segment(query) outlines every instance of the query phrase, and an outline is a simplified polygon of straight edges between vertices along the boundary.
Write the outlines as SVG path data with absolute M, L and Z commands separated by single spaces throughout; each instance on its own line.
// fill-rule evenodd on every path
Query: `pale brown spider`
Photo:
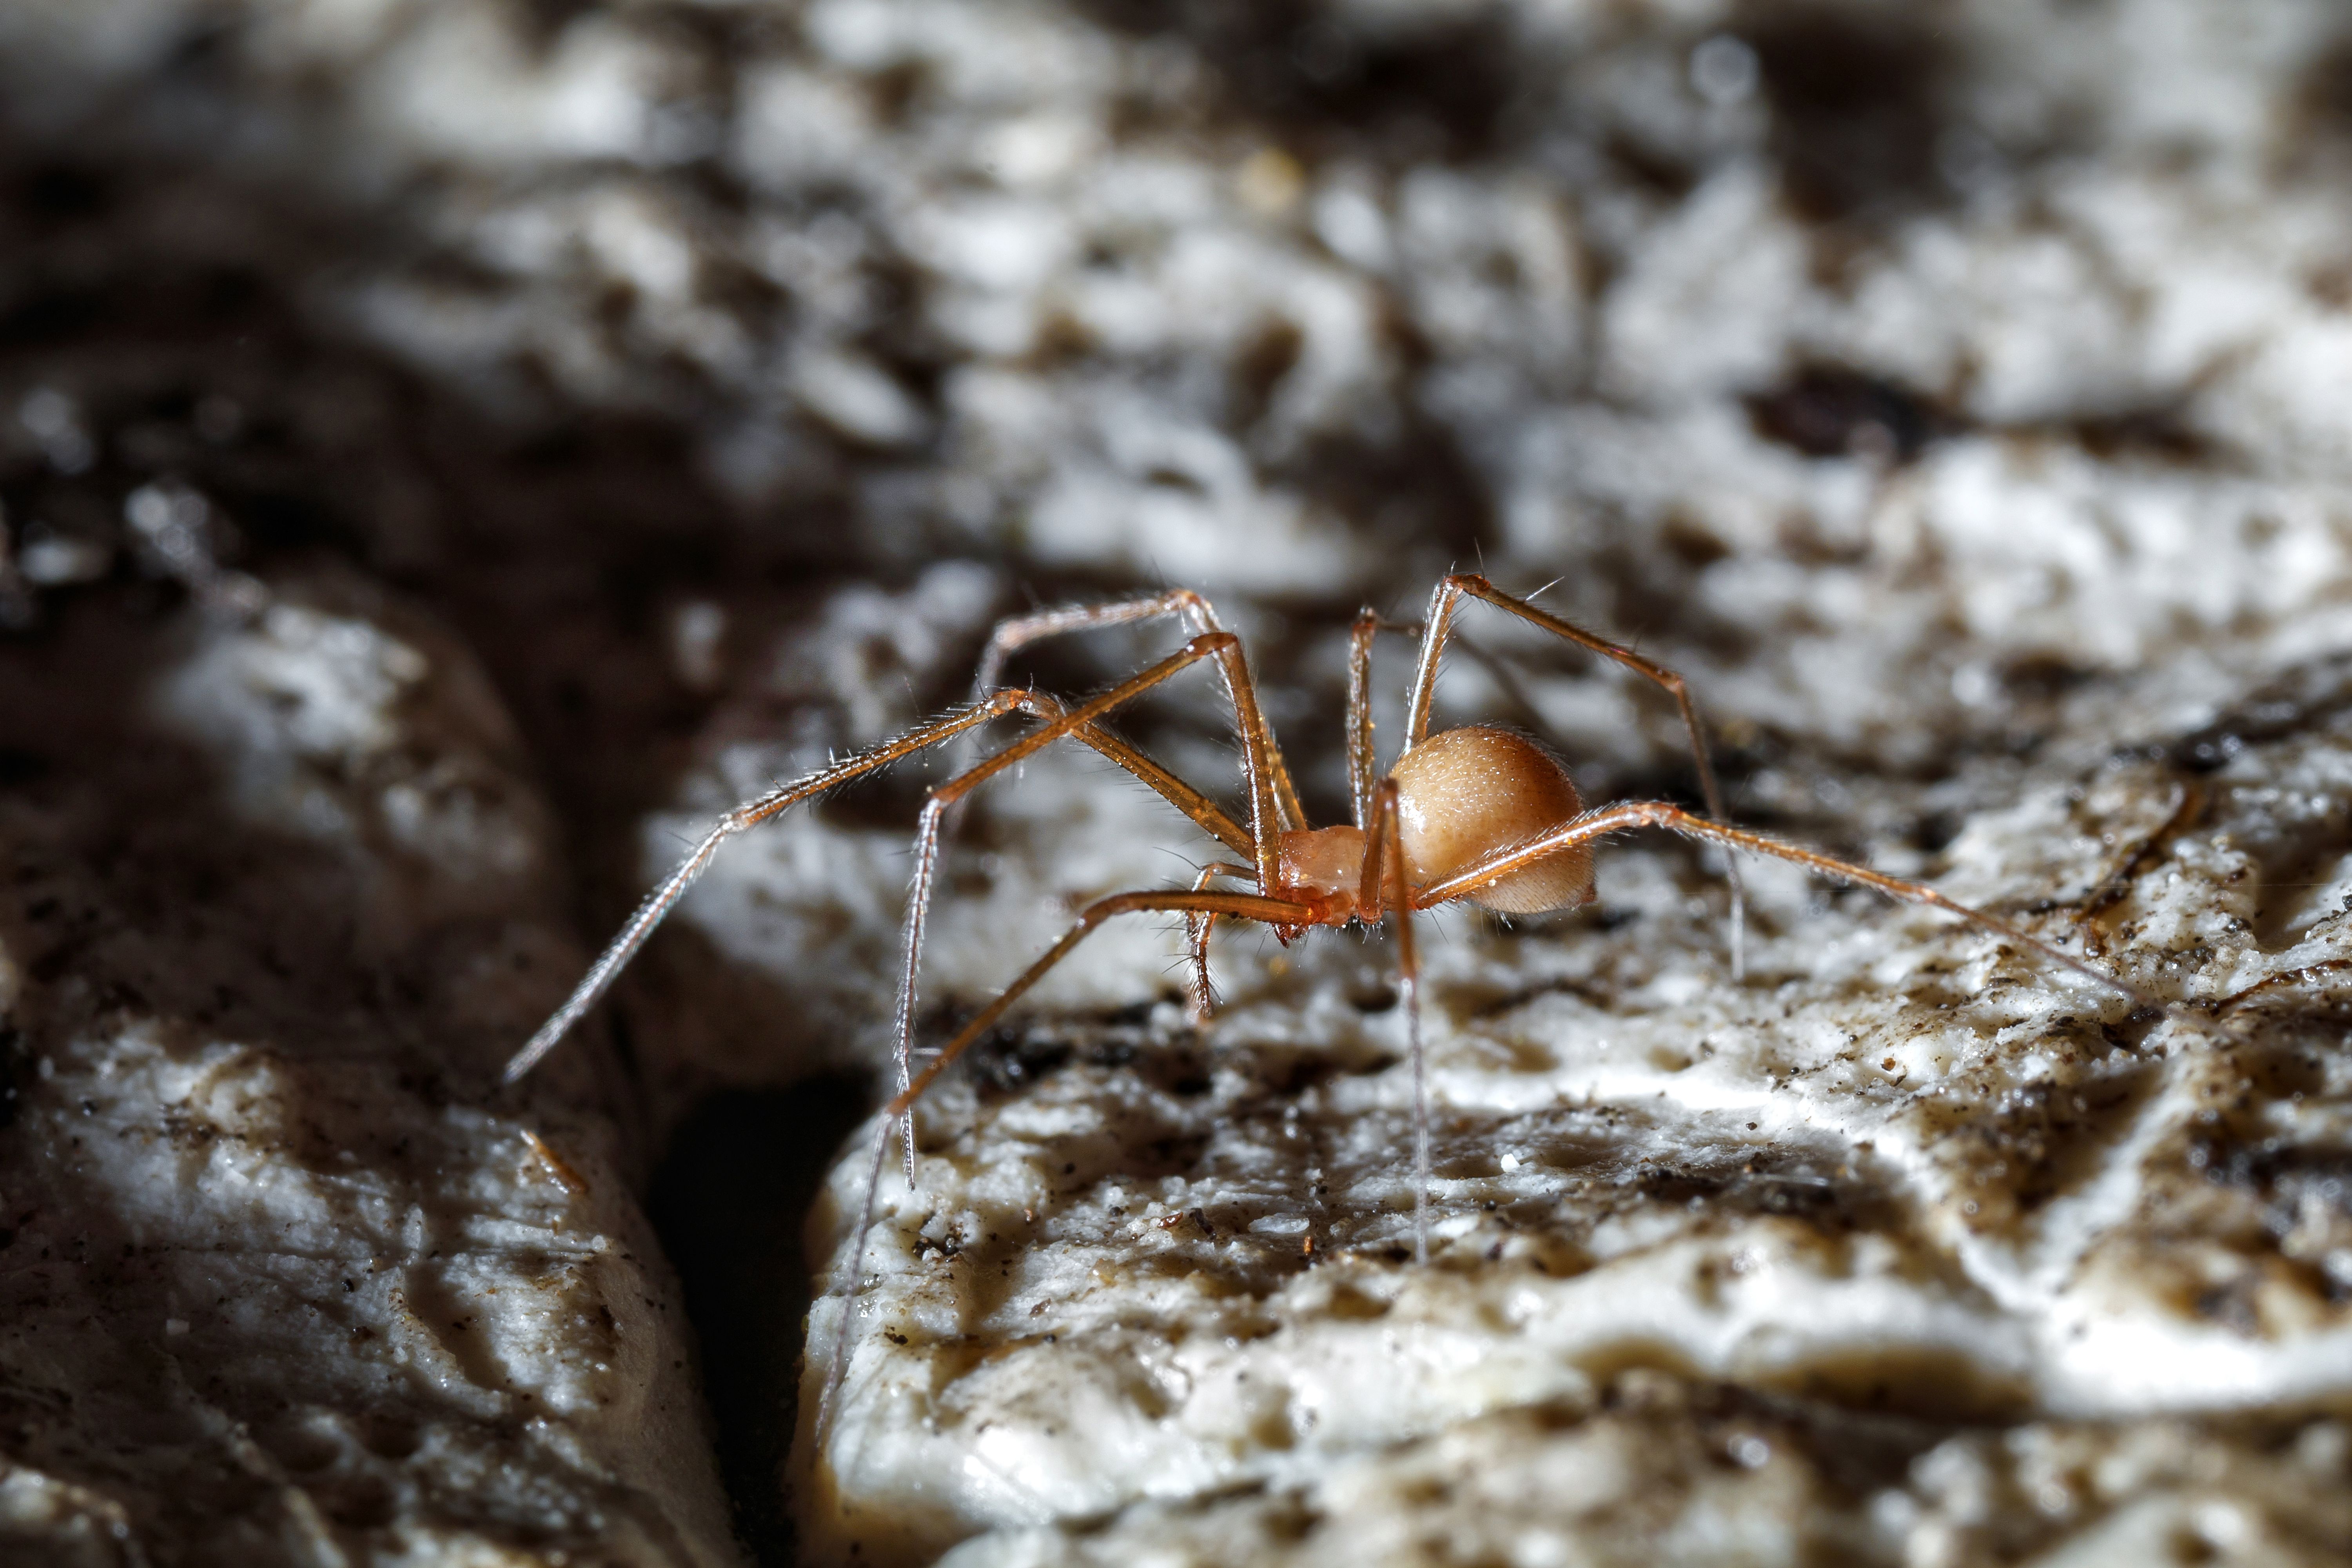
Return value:
M 1255 695 L 1241 646 L 1199 595 L 1181 589 L 1132 601 L 1054 610 L 1000 622 L 985 647 L 971 704 L 730 810 L 639 909 L 562 1005 L 506 1067 L 509 1083 L 530 1070 L 595 1002 L 729 838 L 850 780 L 1017 710 L 1041 721 L 1028 734 L 929 792 L 917 829 L 896 1010 L 897 1090 L 879 1126 L 824 1406 L 830 1406 L 845 1370 L 850 1323 L 892 1126 L 904 1129 L 908 1178 L 913 1180 L 912 1106 L 924 1090 L 1092 931 L 1116 914 L 1160 910 L 1186 916 L 1193 1013 L 1209 1011 L 1208 940 L 1221 917 L 1264 922 L 1286 944 L 1316 926 L 1377 925 L 1396 911 L 1401 1002 L 1405 1009 L 1413 1088 L 1416 1259 L 1426 1259 L 1430 1143 L 1412 912 L 1462 900 L 1510 915 L 1580 907 L 1594 898 L 1591 844 L 1609 833 L 1648 826 L 1794 862 L 1822 874 L 1953 913 L 2050 962 L 2145 1004 L 2139 989 L 1934 889 L 1727 825 L 1697 712 L 1681 676 L 1465 574 L 1439 583 L 1423 625 L 1402 750 L 1385 776 L 1376 769 L 1369 686 L 1371 644 L 1383 623 L 1369 610 L 1357 619 L 1352 638 L 1346 731 L 1353 824 L 1311 828 Z M 1240 858 L 1203 868 L 1189 889 L 1125 891 L 1094 900 L 1054 945 L 956 1033 L 919 1074 L 912 1071 L 917 980 L 943 824 L 953 805 L 981 784 L 1064 737 L 1082 742 L 1143 781 Z M 1540 746 L 1507 730 L 1476 724 L 1428 734 L 1434 679 L 1458 603 L 1468 595 L 1635 671 L 1674 694 L 1689 736 L 1706 817 L 1664 802 L 1632 802 L 1588 811 L 1562 764 Z M 1097 722 L 1190 666 L 1213 660 L 1222 671 L 1234 706 L 1248 800 L 1246 826 Z M 1033 689 L 994 689 L 1007 656 L 1040 637 L 1161 617 L 1179 616 L 1193 635 L 1184 648 L 1076 707 Z M 1732 873 L 1731 963 L 1739 972 L 1741 901 Z M 1211 891 L 1217 878 L 1248 883 L 1255 891 Z

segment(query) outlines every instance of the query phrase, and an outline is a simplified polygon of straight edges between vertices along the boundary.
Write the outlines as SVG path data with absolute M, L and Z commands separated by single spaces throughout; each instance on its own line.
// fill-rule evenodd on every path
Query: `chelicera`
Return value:
M 1384 624 L 1369 610 L 1352 629 L 1346 728 L 1352 822 L 1319 829 L 1309 823 L 1258 700 L 1242 646 L 1199 595 L 1181 589 L 1129 601 L 1052 610 L 1000 622 L 984 647 L 971 703 L 729 811 L 638 910 L 559 1008 L 506 1067 L 509 1082 L 524 1075 L 584 1016 L 730 838 L 858 776 L 1017 712 L 1036 721 L 1024 735 L 929 792 L 916 832 L 896 1007 L 897 1090 L 877 1127 L 847 1292 L 856 1294 L 892 1127 L 904 1129 L 908 1177 L 913 1179 L 912 1106 L 926 1089 L 1094 930 L 1119 914 L 1169 911 L 1185 916 L 1194 1015 L 1211 1008 L 1207 943 L 1218 920 L 1262 922 L 1287 943 L 1317 927 L 1378 926 L 1392 916 L 1413 1083 L 1416 1258 L 1425 1258 L 1430 1150 L 1412 912 L 1463 900 L 1513 916 L 1570 909 L 1594 898 L 1592 847 L 1609 834 L 1651 827 L 1801 865 L 1822 875 L 1948 912 L 2054 965 L 2145 1003 L 2137 988 L 1920 882 L 1897 879 L 1727 824 L 1696 706 L 1680 675 L 1466 574 L 1438 584 L 1418 636 L 1421 640 L 1402 750 L 1385 773 L 1377 766 L 1370 695 L 1370 650 Z M 1118 892 L 1092 901 L 1060 939 L 955 1033 L 919 1073 L 913 1072 L 917 983 L 943 829 L 957 801 L 1045 747 L 1066 739 L 1084 743 L 1142 781 L 1235 855 L 1203 868 L 1190 888 Z M 1706 815 L 1655 800 L 1587 808 L 1564 766 L 1546 749 L 1508 730 L 1476 724 L 1430 733 L 1433 685 L 1458 607 L 1472 597 L 1641 674 L 1674 695 L 1686 731 Z M 1233 705 L 1247 805 L 1240 818 L 1101 725 L 1115 710 L 1194 665 L 1215 665 Z M 1035 689 L 997 688 L 1007 658 L 1041 638 L 1164 617 L 1180 619 L 1191 635 L 1184 647 L 1097 696 L 1074 705 Z M 829 1407 L 845 1368 L 852 1314 L 845 1309 L 824 1392 Z M 1742 908 L 1736 871 L 1731 871 L 1731 972 L 1739 974 Z

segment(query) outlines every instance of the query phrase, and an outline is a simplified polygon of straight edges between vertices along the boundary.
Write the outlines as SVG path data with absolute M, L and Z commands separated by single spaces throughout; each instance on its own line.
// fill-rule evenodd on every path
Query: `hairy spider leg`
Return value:
M 1208 967 L 1210 936 L 1218 917 L 1214 912 L 1193 912 L 1186 914 L 1185 926 L 1191 980 L 1190 1020 L 1196 1027 L 1206 1024 L 1217 1003 Z M 1190 890 L 1203 891 L 1211 880 L 1221 876 L 1254 881 L 1255 873 L 1249 868 L 1224 862 L 1213 862 L 1202 868 Z
M 881 1173 L 894 1124 L 910 1121 L 913 1103 L 972 1043 L 992 1029 L 1007 1010 L 1107 920 L 1122 913 L 1160 911 L 1223 915 L 1276 925 L 1297 925 L 1312 921 L 1313 910 L 1305 905 L 1254 894 L 1195 891 L 1132 891 L 1107 896 L 1087 906 L 1063 936 L 964 1026 L 885 1108 L 877 1131 L 859 1219 L 853 1237 L 840 1318 L 815 1421 L 817 1443 L 824 1445 L 839 1390 L 845 1377 L 854 1313 L 863 1279 L 863 1264 L 877 1206 Z
M 1348 679 L 1345 738 L 1352 825 L 1369 833 L 1377 766 L 1370 691 L 1370 666 L 1372 644 L 1380 630 L 1391 629 L 1377 613 L 1368 607 L 1360 612 L 1351 629 Z
M 906 733 L 740 804 L 726 813 L 670 874 L 645 900 L 591 966 L 567 999 L 506 1065 L 503 1077 L 509 1085 L 527 1074 L 598 1001 L 655 930 L 708 868 L 724 841 L 783 812 L 792 806 L 1017 709 L 1026 693 L 1006 692 L 927 721 Z
M 588 970 L 568 998 L 505 1066 L 503 1081 L 514 1083 L 534 1068 L 593 1006 L 711 862 L 723 841 L 857 777 L 1016 710 L 1051 721 L 1064 716 L 1063 705 L 1044 694 L 1017 689 L 992 693 L 982 701 L 928 721 L 902 735 L 743 803 L 728 812 L 661 884 L 654 889 Z M 1207 797 L 1124 742 L 1087 723 L 1072 731 L 1076 737 L 1133 773 L 1237 853 L 1252 853 L 1252 839 Z
M 1599 808 L 1518 846 L 1505 848 L 1453 875 L 1416 890 L 1414 905 L 1426 909 L 1466 896 L 1523 867 L 1565 848 L 1621 830 L 1654 827 L 1793 862 L 1826 877 L 1872 888 L 1897 900 L 1935 908 L 1958 917 L 2053 963 L 2121 994 L 2141 1005 L 2162 1006 L 2162 1001 L 2137 985 L 2074 957 L 1998 918 L 1952 900 L 1923 883 L 1888 876 L 1793 845 L 1694 816 L 1682 808 L 1662 802 L 1633 802 Z
M 1463 595 L 1475 597 L 1569 642 L 1616 662 L 1659 685 L 1676 700 L 1688 738 L 1707 816 L 1721 825 L 1727 823 L 1704 729 L 1684 676 L 1494 587 L 1485 576 L 1457 573 L 1444 579 L 1433 591 L 1425 625 L 1424 638 L 1411 695 L 1405 750 L 1423 741 L 1431 718 L 1435 677 L 1455 607 Z M 1744 978 L 1744 890 L 1734 857 L 1726 856 L 1726 879 L 1730 891 L 1729 951 L 1732 979 Z
M 1255 853 L 1251 835 L 1203 793 L 1185 782 L 1130 743 L 1094 724 L 1085 724 L 1071 732 L 1071 737 L 1083 742 L 1143 782 L 1226 847 L 1243 855 Z M 1045 693 L 1022 691 L 1024 710 L 1043 721 L 1057 720 L 1067 711 L 1065 704 Z
M 1425 635 L 1425 622 L 1394 622 L 1369 608 L 1360 612 L 1351 637 L 1349 693 L 1348 749 L 1351 801 L 1359 804 L 1355 825 L 1364 828 L 1369 816 L 1369 792 L 1377 773 L 1370 689 L 1371 644 L 1380 633 L 1396 634 L 1419 642 Z M 1535 714 L 1538 706 L 1524 688 L 1513 662 L 1472 642 L 1457 631 L 1449 633 L 1447 651 L 1476 660 L 1517 707 Z
M 1281 833 L 1267 758 L 1272 744 L 1263 726 L 1252 681 L 1237 637 L 1220 631 L 1197 635 L 1183 649 L 1027 734 L 977 766 L 930 790 L 921 811 L 913 848 L 913 868 L 902 936 L 902 963 L 894 1031 L 898 1085 L 902 1096 L 910 1083 L 919 971 L 945 816 L 957 802 L 988 779 L 1065 735 L 1083 730 L 1098 718 L 1195 663 L 1215 658 L 1234 699 L 1244 772 L 1251 796 L 1251 818 L 1243 852 L 1252 855 L 1260 888 L 1276 885 Z M 914 1172 L 912 1122 L 905 1122 L 905 1165 L 910 1185 Z M 1171 784 L 1178 782 L 1152 764 Z
M 1405 1008 L 1412 1069 L 1414 1152 L 1414 1241 L 1416 1263 L 1427 1262 L 1427 1209 L 1431 1173 L 1431 1135 L 1419 993 L 1417 953 L 1412 921 L 1414 904 L 1407 881 L 1401 834 L 1400 784 L 1393 777 L 1383 779 L 1374 789 L 1373 825 L 1368 836 L 1365 866 L 1358 900 L 1359 910 L 1374 910 L 1373 920 L 1393 913 L 1396 920 L 1401 1001 Z
M 1160 594 L 1096 605 L 1062 606 L 1001 620 L 992 632 L 977 666 L 972 700 L 982 700 L 995 689 L 1008 657 L 1019 648 L 1048 637 L 1170 616 L 1180 617 L 1192 636 L 1223 630 L 1209 601 L 1192 590 L 1176 587 Z M 1267 729 L 1262 740 L 1271 763 L 1281 826 L 1290 831 L 1308 825 L 1285 761 Z

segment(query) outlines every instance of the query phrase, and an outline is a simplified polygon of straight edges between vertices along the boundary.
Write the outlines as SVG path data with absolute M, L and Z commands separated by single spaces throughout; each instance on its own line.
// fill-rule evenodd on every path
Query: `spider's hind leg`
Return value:
M 1798 846 L 1696 816 L 1681 807 L 1664 802 L 1630 802 L 1591 811 L 1542 837 L 1503 849 L 1416 891 L 1415 905 L 1426 908 L 1473 895 L 1499 879 L 1568 847 L 1633 828 L 1663 828 L 1679 835 L 1794 863 L 1826 878 L 1874 889 L 1896 900 L 1941 910 L 2037 956 L 2040 960 L 2087 978 L 2147 1007 L 2165 1005 L 2140 986 L 2066 953 L 2006 921 L 1948 898 L 1924 882 L 1893 877 Z
M 1423 740 L 1430 721 L 1436 672 L 1458 601 L 1467 594 L 1559 637 L 1612 660 L 1657 684 L 1675 700 L 1689 743 L 1706 816 L 1718 825 L 1728 825 L 1703 726 L 1685 679 L 1676 672 L 1498 589 L 1480 574 L 1458 573 L 1443 580 L 1433 594 L 1410 702 L 1406 750 Z M 1731 840 L 1721 840 L 1725 852 L 1725 872 L 1730 893 L 1728 946 L 1733 981 L 1744 978 L 1745 898 Z

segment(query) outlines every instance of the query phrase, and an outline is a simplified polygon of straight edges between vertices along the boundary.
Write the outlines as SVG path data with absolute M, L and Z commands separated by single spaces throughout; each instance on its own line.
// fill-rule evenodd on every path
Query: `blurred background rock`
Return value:
M 1738 816 L 1897 868 L 1927 866 L 1968 814 L 2040 776 L 2194 724 L 2264 679 L 2352 643 L 2352 22 L 2326 0 L 1750 4 L 1439 0 L 576 5 L 566 0 L 18 0 L 0 13 L 0 498 L 17 771 L 42 773 L 38 713 L 131 700 L 140 677 L 59 655 L 320 581 L 446 629 L 545 803 L 543 891 L 592 942 L 620 918 L 689 812 L 957 698 L 989 617 L 1024 605 L 1180 582 L 1212 595 L 1247 637 L 1312 805 L 1339 816 L 1339 649 L 1360 604 L 1411 619 L 1437 574 L 1472 565 L 1686 672 L 1716 725 Z M 817 1164 L 853 1116 L 894 910 L 826 916 L 844 948 L 790 996 L 705 920 L 673 938 L 623 1016 L 620 1167 L 641 1182 L 689 1113 L 735 1130 L 687 1146 L 719 1152 L 794 1130 Z M 1461 664 L 1448 703 L 1546 729 L 1591 795 L 1688 793 L 1672 710 L 1652 694 L 1491 630 L 1517 673 Z M 688 1273 L 740 1246 L 744 1216 L 709 1205 L 772 1180 L 768 1255 L 790 1256 L 799 1176 L 676 1165 L 655 1194 Z M 719 1379 L 730 1480 L 750 1534 L 778 1551 L 774 1416 Z M 1177 697 L 1137 724 L 1200 777 L 1225 765 L 1212 708 Z M 796 1324 L 794 1259 L 737 1291 L 736 1352 Z M 1130 667 L 1146 638 L 1040 656 L 1039 677 L 1081 689 Z M 921 775 L 846 804 L 836 823 L 898 823 Z M 499 1032 L 487 1025 L 457 1053 L 485 1075 Z

